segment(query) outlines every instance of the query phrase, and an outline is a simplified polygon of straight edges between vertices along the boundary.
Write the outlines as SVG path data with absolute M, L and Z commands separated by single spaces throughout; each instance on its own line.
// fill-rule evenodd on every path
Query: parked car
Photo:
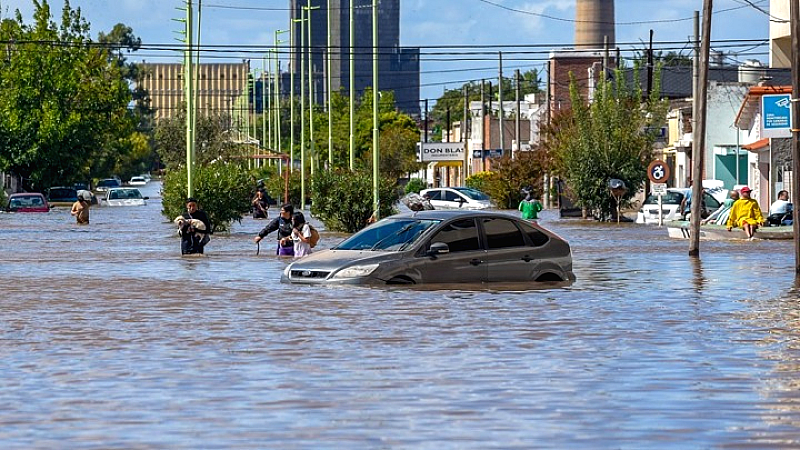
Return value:
M 502 212 L 428 210 L 399 214 L 383 219 L 351 236 L 332 248 L 313 253 L 288 265 L 281 277 L 282 282 L 312 284 L 322 283 L 380 285 L 444 283 L 456 283 L 574 281 L 570 244 L 555 234 L 539 226 Z
M 491 199 L 484 193 L 476 189 L 467 187 L 445 187 L 443 188 L 433 188 L 420 191 L 421 196 L 429 195 L 432 206 L 436 209 L 484 209 L 492 207 Z
M 146 205 L 146 201 L 150 197 L 143 197 L 140 191 L 136 188 L 110 188 L 106 193 L 105 199 L 103 200 L 103 204 L 107 206 L 142 206 Z
M 100 193 L 105 192 L 112 188 L 116 188 L 121 187 L 121 183 L 118 179 L 114 178 L 106 178 L 108 179 L 103 179 L 98 182 L 95 187 L 95 191 Z
M 51 207 L 71 207 L 74 202 L 78 200 L 78 190 L 73 188 L 60 186 L 58 187 L 51 187 L 47 193 L 48 202 Z
M 133 186 L 143 186 L 147 184 L 148 180 L 141 176 L 134 176 L 129 180 L 128 185 Z
M 680 209 L 680 205 L 684 197 L 690 188 L 668 188 L 666 194 L 662 196 L 662 221 L 669 221 L 682 220 Z M 658 223 L 658 196 L 650 194 L 645 200 L 637 214 L 636 223 Z M 703 218 L 707 216 L 719 207 L 727 194 L 727 190 L 711 189 L 704 189 L 704 199 L 702 211 Z
M 44 195 L 40 193 L 16 193 L 10 195 L 7 203 L 6 210 L 12 212 L 48 212 L 50 208 Z

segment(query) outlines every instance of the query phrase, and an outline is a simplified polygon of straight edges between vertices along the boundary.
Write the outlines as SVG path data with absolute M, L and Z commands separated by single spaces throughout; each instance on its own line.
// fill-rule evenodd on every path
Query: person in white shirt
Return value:
M 296 211 L 292 217 L 292 227 L 293 229 L 291 237 L 294 244 L 294 258 L 305 256 L 311 253 L 311 243 L 310 245 L 311 231 L 310 226 L 306 221 L 302 212 Z
M 773 225 L 781 225 L 786 220 L 792 218 L 793 205 L 788 201 L 789 195 L 786 190 L 780 190 L 777 196 L 777 199 L 770 207 L 767 219 L 768 222 Z

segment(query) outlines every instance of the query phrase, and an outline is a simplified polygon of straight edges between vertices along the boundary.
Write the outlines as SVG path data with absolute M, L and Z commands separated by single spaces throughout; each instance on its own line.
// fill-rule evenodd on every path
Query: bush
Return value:
M 465 182 L 465 186 L 477 189 L 483 192 L 487 192 L 488 183 L 497 175 L 493 172 L 487 171 L 481 171 L 473 174 L 466 178 Z
M 352 233 L 357 231 L 365 226 L 373 211 L 372 172 L 364 170 L 352 171 L 344 169 L 337 169 L 328 171 L 322 170 L 316 173 L 311 184 L 311 188 L 313 200 L 311 210 L 312 214 L 323 222 L 328 230 Z M 393 206 L 399 198 L 394 182 L 382 177 L 379 181 L 380 218 L 396 213 Z
M 426 183 L 422 179 L 418 178 L 411 178 L 405 187 L 405 194 L 412 193 L 418 193 L 427 187 Z
M 250 201 L 254 187 L 254 181 L 239 164 L 217 161 L 196 170 L 194 196 L 198 201 L 199 207 L 207 213 L 212 227 L 212 232 L 223 231 L 229 231 L 232 221 L 241 221 L 244 214 L 248 213 L 250 209 Z M 184 212 L 187 189 L 187 179 L 185 171 L 179 169 L 168 172 L 163 180 L 163 208 L 162 213 L 170 220 Z

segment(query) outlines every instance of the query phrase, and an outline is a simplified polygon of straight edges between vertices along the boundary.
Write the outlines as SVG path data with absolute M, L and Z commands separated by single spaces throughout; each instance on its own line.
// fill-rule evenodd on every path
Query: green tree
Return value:
M 32 25 L 25 24 L 18 10 L 15 19 L 5 19 L 0 27 L 0 41 L 7 42 L 4 61 L 0 66 L 0 170 L 13 172 L 21 177 L 26 189 L 43 189 L 52 185 L 88 179 L 95 153 L 114 137 L 126 136 L 119 131 L 128 129 L 130 117 L 126 108 L 131 99 L 131 92 L 118 66 L 108 62 L 106 50 L 95 45 L 88 36 L 89 25 L 78 10 L 73 10 L 67 0 L 64 4 L 60 23 L 56 24 L 51 18 L 51 10 L 47 1 L 33 0 L 35 10 Z
M 635 83 L 633 89 L 626 85 L 621 76 L 616 76 L 615 81 L 603 80 L 599 82 L 592 102 L 588 103 L 580 95 L 573 76 L 570 85 L 572 113 L 557 121 L 558 130 L 551 134 L 549 144 L 557 171 L 576 195 L 576 203 L 600 219 L 609 219 L 616 215 L 616 202 L 609 193 L 608 184 L 612 178 L 624 181 L 628 190 L 622 197 L 623 206 L 628 205 L 632 197 L 644 184 L 646 177 L 646 168 L 651 159 L 654 139 L 653 125 L 663 123 L 666 111 L 666 102 L 659 100 L 659 78 L 657 73 L 651 97 L 642 101 L 641 87 Z
M 328 230 L 352 233 L 357 231 L 364 227 L 373 212 L 372 172 L 365 170 L 352 171 L 345 169 L 337 169 L 328 171 L 322 171 L 316 174 L 312 182 L 311 189 L 314 200 L 311 207 L 312 214 L 323 222 Z M 393 206 L 397 201 L 399 197 L 394 180 L 382 176 L 379 182 L 380 216 L 384 217 L 394 213 Z
M 231 142 L 229 128 L 229 118 L 221 114 L 213 114 L 211 115 L 200 115 L 197 119 L 196 144 L 196 163 L 201 166 L 205 165 L 216 159 L 229 159 L 235 156 L 244 154 L 245 146 Z M 185 106 L 172 118 L 161 119 L 156 126 L 154 136 L 156 151 L 162 163 L 169 169 L 184 167 L 186 163 L 186 137 Z
M 491 175 L 481 179 L 481 185 L 479 189 L 488 194 L 499 208 L 517 208 L 522 197 L 521 188 L 531 188 L 534 195 L 540 198 L 543 192 L 543 177 L 549 166 L 548 155 L 542 148 L 531 151 L 518 152 L 513 159 L 507 156 L 493 160 Z M 477 183 L 477 179 L 472 181 Z

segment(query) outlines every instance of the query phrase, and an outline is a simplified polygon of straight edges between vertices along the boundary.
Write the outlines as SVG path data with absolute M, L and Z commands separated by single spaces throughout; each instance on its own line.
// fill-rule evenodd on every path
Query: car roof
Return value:
M 465 210 L 464 210 L 423 210 L 425 211 L 400 213 L 386 218 L 413 218 L 433 220 L 447 220 L 452 218 L 467 217 L 499 217 L 519 219 L 519 217 L 506 212 L 500 211 Z
M 9 198 L 14 197 L 18 197 L 35 196 L 39 196 L 43 197 L 45 196 L 41 193 L 35 192 L 27 192 L 23 193 L 18 193 L 10 194 Z

